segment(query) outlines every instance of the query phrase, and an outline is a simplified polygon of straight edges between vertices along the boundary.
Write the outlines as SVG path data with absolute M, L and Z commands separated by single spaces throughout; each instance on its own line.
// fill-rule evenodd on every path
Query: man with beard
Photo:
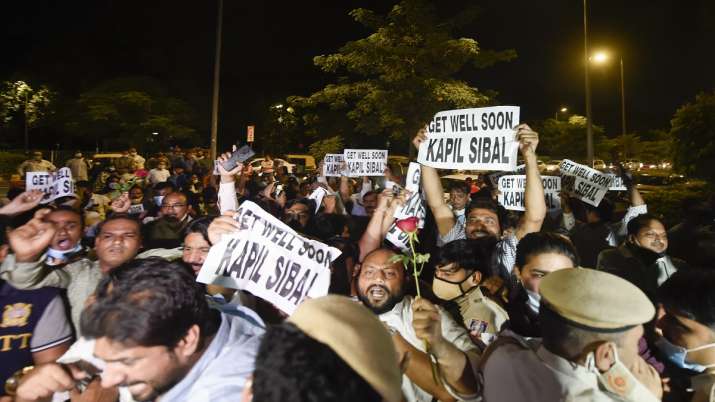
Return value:
M 668 239 L 666 229 L 659 219 L 649 214 L 642 214 L 631 220 L 627 225 L 627 240 L 623 245 L 616 249 L 602 251 L 599 255 L 597 265 L 598 269 L 617 275 L 629 281 L 641 289 L 652 301 L 656 299 L 656 294 L 658 287 L 677 271 L 688 267 L 685 262 L 676 258 L 670 258 L 666 253 L 668 246 Z
M 247 378 L 251 374 L 263 330 L 240 318 L 223 314 L 209 307 L 202 288 L 196 284 L 194 276 L 188 267 L 156 258 L 128 262 L 105 276 L 97 287 L 95 301 L 83 311 L 81 324 L 83 335 L 95 341 L 92 354 L 106 363 L 101 375 L 101 384 L 105 389 L 116 386 L 127 387 L 136 401 L 201 401 L 224 402 L 238 400 Z M 84 374 L 76 372 L 75 377 L 58 364 L 46 364 L 29 372 L 18 389 L 18 397 L 23 401 L 45 400 L 55 392 L 73 389 Z
M 86 252 L 80 243 L 84 229 L 83 217 L 75 210 L 69 207 L 61 206 L 47 214 L 46 220 L 55 225 L 56 232 L 47 250 L 47 258 L 45 262 L 48 266 L 52 266 L 58 268 L 67 264 L 78 260 L 86 255 Z
M 492 267 L 504 278 L 508 278 L 514 264 L 517 242 L 528 233 L 539 231 L 546 215 L 547 208 L 545 203 L 543 185 L 538 169 L 536 151 L 539 141 L 538 134 L 524 123 L 516 127 L 516 137 L 519 142 L 519 148 L 525 162 L 526 187 L 524 196 L 525 202 L 525 211 L 514 232 L 505 235 L 503 231 L 506 223 L 504 209 L 491 199 L 479 198 L 466 206 L 466 220 L 461 224 L 443 197 L 443 189 L 436 168 L 422 165 L 422 182 L 428 204 L 434 216 L 442 245 L 458 239 L 474 239 L 489 236 L 499 239 L 492 256 Z M 426 129 L 421 129 L 413 140 L 414 145 L 418 150 L 421 143 L 427 139 Z
M 94 261 L 84 258 L 57 269 L 45 265 L 45 258 L 43 254 L 57 232 L 55 224 L 46 219 L 51 210 L 41 208 L 28 223 L 8 233 L 8 240 L 14 254 L 8 255 L 0 268 L 0 279 L 6 280 L 17 289 L 36 289 L 44 287 L 66 288 L 71 310 L 72 321 L 79 335 L 79 319 L 86 302 L 103 276 L 113 269 L 135 257 L 142 244 L 139 222 L 124 214 L 115 214 L 99 225 L 95 248 L 98 260 Z
M 192 209 L 188 202 L 188 198 L 183 192 L 173 192 L 162 199 L 159 218 L 150 222 L 143 227 L 145 240 L 145 245 L 147 249 L 158 248 L 174 248 L 180 246 L 182 239 L 181 234 L 191 221 L 192 219 L 189 213 Z
M 442 310 L 423 298 L 415 299 L 404 294 L 406 275 L 401 261 L 391 262 L 391 258 L 397 254 L 392 251 L 382 248 L 369 253 L 363 260 L 358 278 L 358 297 L 363 304 L 374 312 L 393 334 L 393 341 L 400 357 L 408 352 L 410 357 L 404 372 L 402 390 L 408 401 L 431 401 L 433 397 L 442 400 L 451 400 L 455 398 L 462 400 L 471 400 L 476 398 L 477 391 L 474 370 L 479 356 L 466 331 Z M 433 372 L 430 359 L 436 360 L 437 371 Z

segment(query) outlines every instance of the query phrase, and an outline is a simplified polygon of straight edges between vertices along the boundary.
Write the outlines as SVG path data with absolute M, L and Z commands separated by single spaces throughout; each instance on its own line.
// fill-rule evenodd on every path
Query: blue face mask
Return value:
M 714 347 L 715 347 L 715 343 L 703 345 L 695 348 L 689 349 L 673 344 L 664 337 L 662 337 L 656 341 L 655 345 L 672 363 L 681 368 L 687 369 L 698 372 L 703 372 L 707 369 L 715 366 L 715 364 L 706 365 L 702 365 L 694 363 L 690 363 L 686 361 L 686 357 L 687 353 Z

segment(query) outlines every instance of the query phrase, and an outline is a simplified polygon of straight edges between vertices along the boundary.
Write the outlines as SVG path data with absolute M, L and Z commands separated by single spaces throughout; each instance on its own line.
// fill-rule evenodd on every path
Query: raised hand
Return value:
M 534 131 L 526 124 L 521 124 L 516 127 L 516 139 L 519 143 L 519 148 L 522 154 L 525 158 L 528 156 L 535 156 L 537 147 L 539 142 L 539 138 L 538 133 Z
M 8 233 L 8 240 L 11 248 L 15 254 L 16 262 L 31 262 L 36 261 L 49 245 L 57 230 L 52 223 L 44 220 L 45 216 L 52 211 L 49 209 L 41 209 L 36 211 L 33 218 L 24 225 L 13 230 Z
M 418 131 L 412 141 L 412 143 L 415 147 L 418 151 L 421 144 L 421 143 L 427 140 L 427 126 L 425 126 Z
M 208 234 L 209 240 L 212 245 L 218 243 L 223 235 L 239 231 L 240 225 L 233 217 L 235 213 L 234 211 L 227 211 L 221 216 L 212 221 L 208 228 Z
M 43 194 L 41 190 L 30 190 L 23 193 L 14 198 L 11 202 L 0 209 L 0 215 L 17 215 L 35 208 L 42 200 Z

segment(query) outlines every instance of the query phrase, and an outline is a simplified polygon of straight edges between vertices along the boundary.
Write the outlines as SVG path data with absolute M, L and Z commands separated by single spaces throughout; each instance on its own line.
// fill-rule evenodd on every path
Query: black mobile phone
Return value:
M 221 164 L 225 170 L 229 171 L 236 167 L 238 163 L 242 163 L 248 160 L 256 154 L 249 145 L 244 145 L 233 152 L 230 158 L 226 161 Z

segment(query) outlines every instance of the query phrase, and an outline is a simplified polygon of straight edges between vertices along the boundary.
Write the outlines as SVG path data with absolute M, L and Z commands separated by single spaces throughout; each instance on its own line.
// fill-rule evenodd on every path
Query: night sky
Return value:
M 102 81 L 126 75 L 147 75 L 160 79 L 172 95 L 186 100 L 197 110 L 208 140 L 217 1 L 179 1 L 175 0 L 75 1 L 26 0 L 0 2 L 2 57 L 0 61 L 0 80 L 26 79 L 36 83 L 46 83 L 70 98 Z M 625 62 L 626 104 L 629 129 L 638 131 L 669 127 L 669 121 L 678 106 L 693 99 L 697 93 L 715 88 L 715 3 L 711 0 L 690 1 L 602 0 L 590 4 L 592 47 L 609 49 L 616 58 L 609 65 L 596 67 L 592 75 L 595 124 L 605 125 L 608 134 L 620 133 L 619 73 L 617 59 L 621 54 Z M 266 107 L 291 95 L 307 95 L 329 82 L 332 77 L 313 67 L 312 56 L 334 52 L 345 42 L 363 37 L 369 33 L 347 15 L 356 6 L 386 12 L 395 1 L 306 1 L 276 2 L 225 0 L 224 33 L 221 94 L 220 138 L 245 135 L 245 125 L 255 121 Z M 512 48 L 518 52 L 518 59 L 483 70 L 466 69 L 463 77 L 477 88 L 497 90 L 500 103 L 520 105 L 524 121 L 547 118 L 563 105 L 575 113 L 584 114 L 582 0 L 489 0 L 480 2 L 483 15 L 460 35 L 476 38 L 482 47 L 494 50 Z M 457 10 L 468 1 L 435 1 L 441 11 Z

